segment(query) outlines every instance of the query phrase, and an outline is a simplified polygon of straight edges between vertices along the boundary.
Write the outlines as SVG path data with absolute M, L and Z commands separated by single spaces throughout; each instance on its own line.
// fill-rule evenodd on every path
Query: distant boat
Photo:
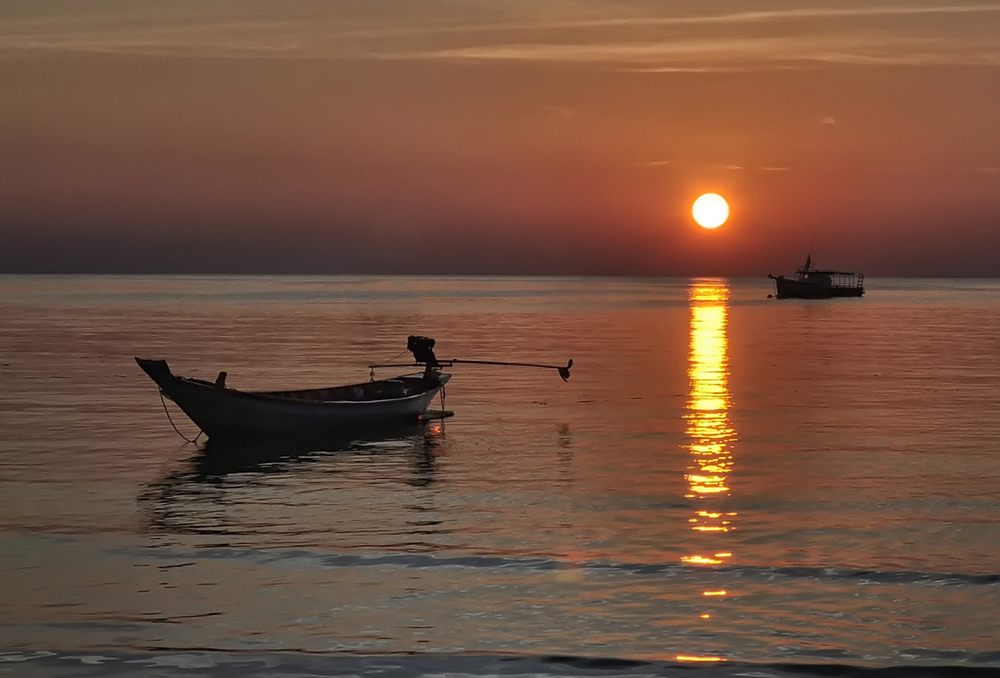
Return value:
M 864 293 L 864 275 L 841 271 L 814 269 L 811 263 L 811 255 L 807 255 L 805 265 L 797 271 L 795 277 L 776 276 L 768 274 L 768 278 L 775 280 L 776 298 L 825 299 L 839 297 L 861 297 Z

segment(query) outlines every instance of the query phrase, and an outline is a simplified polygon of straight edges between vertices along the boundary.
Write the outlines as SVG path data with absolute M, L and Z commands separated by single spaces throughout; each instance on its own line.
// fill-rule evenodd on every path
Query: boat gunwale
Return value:
M 218 385 L 202 379 L 172 375 L 177 383 L 204 389 L 211 392 L 233 397 L 243 397 L 259 400 L 282 402 L 288 402 L 305 405 L 323 406 L 338 405 L 348 406 L 353 405 L 367 405 L 383 403 L 399 403 L 425 396 L 428 392 L 442 388 L 450 379 L 451 374 L 438 372 L 438 376 L 443 378 L 437 384 L 428 384 L 428 387 L 410 394 L 385 398 L 337 400 L 318 399 L 307 397 L 297 397 L 286 394 L 293 393 L 320 393 L 327 390 L 359 387 L 363 388 L 373 383 L 388 382 L 404 378 L 416 381 L 422 379 L 422 374 L 401 375 L 393 378 L 347 385 L 288 391 L 247 391 Z M 176 401 L 166 390 L 161 388 L 169 399 Z

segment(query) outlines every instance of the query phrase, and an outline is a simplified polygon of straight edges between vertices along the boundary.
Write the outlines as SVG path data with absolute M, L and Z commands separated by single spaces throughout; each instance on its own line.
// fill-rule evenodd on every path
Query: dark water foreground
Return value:
M 543 678 L 658 678 L 818 678 L 831 676 L 869 678 L 975 678 L 998 675 L 998 669 L 948 666 L 905 666 L 878 668 L 833 664 L 762 664 L 719 662 L 708 665 L 685 662 L 660 662 L 567 656 L 451 655 L 313 655 L 294 653 L 223 653 L 186 650 L 166 653 L 93 653 L 18 652 L 0 653 L 0 675 L 54 678 L 105 676 L 112 678 L 199 678 L 309 678 L 323 676 L 347 676 L 389 678 L 522 678 L 528 676 Z
M 808 302 L 766 300 L 767 280 L 0 277 L 0 675 L 61 676 L 571 676 L 993 675 L 1000 667 L 1000 281 L 872 281 L 866 299 Z M 212 379 L 223 369 L 236 388 L 319 387 L 368 379 L 367 363 L 390 361 L 404 350 L 408 333 L 435 336 L 438 356 L 576 364 L 568 384 L 550 371 L 454 369 L 445 407 L 457 416 L 419 428 L 301 449 L 242 447 L 231 456 L 182 441 L 171 428 L 155 387 L 136 366 L 132 356 L 168 359 L 178 374 Z M 189 438 L 197 431 L 174 407 L 174 421 Z

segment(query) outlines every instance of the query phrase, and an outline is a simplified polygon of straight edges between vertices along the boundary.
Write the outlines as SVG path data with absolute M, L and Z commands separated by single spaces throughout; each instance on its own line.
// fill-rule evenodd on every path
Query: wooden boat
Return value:
M 426 409 L 436 394 L 440 392 L 452 376 L 440 370 L 458 363 L 555 369 L 564 381 L 569 380 L 572 359 L 564 366 L 528 363 L 454 359 L 438 361 L 433 351 L 434 338 L 410 335 L 406 347 L 414 356 L 414 364 L 369 364 L 373 376 L 375 368 L 398 367 L 423 367 L 423 372 L 363 383 L 315 389 L 258 392 L 242 391 L 226 387 L 226 372 L 220 372 L 215 382 L 177 376 L 172 373 L 166 361 L 135 358 L 138 365 L 160 388 L 161 395 L 172 400 L 212 441 L 275 438 L 315 439 L 345 431 L 368 427 L 386 428 L 452 415 L 443 411 L 430 414 Z
M 804 266 L 798 270 L 793 278 L 782 276 L 767 275 L 775 281 L 777 298 L 825 299 L 837 297 L 861 297 L 864 293 L 864 275 L 840 271 L 814 269 L 811 264 L 811 255 L 808 255 Z
M 173 375 L 166 361 L 135 358 L 138 365 L 159 387 L 162 394 L 171 400 L 212 440 L 236 440 L 266 437 L 295 437 L 320 436 L 347 429 L 418 421 L 434 397 L 449 380 L 451 375 L 429 367 L 421 374 L 414 374 L 350 385 L 316 389 L 254 392 L 236 390 L 225 386 L 225 372 L 214 382 Z

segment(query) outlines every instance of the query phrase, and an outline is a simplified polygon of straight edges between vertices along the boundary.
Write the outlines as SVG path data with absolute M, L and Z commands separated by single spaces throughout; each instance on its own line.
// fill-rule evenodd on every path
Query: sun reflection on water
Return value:
M 696 509 L 689 522 L 693 531 L 706 534 L 718 534 L 732 531 L 737 513 L 724 510 L 723 501 L 732 494 L 727 480 L 733 468 L 732 447 L 738 437 L 729 418 L 731 399 L 728 383 L 727 303 L 730 295 L 726 280 L 702 279 L 694 282 L 689 289 L 690 315 L 690 332 L 688 362 L 689 392 L 685 416 L 688 441 L 685 447 L 692 457 L 685 476 L 688 484 L 687 498 L 696 502 Z M 708 552 L 684 556 L 681 560 L 689 564 L 712 565 L 722 564 L 732 556 L 731 552 L 713 549 Z

